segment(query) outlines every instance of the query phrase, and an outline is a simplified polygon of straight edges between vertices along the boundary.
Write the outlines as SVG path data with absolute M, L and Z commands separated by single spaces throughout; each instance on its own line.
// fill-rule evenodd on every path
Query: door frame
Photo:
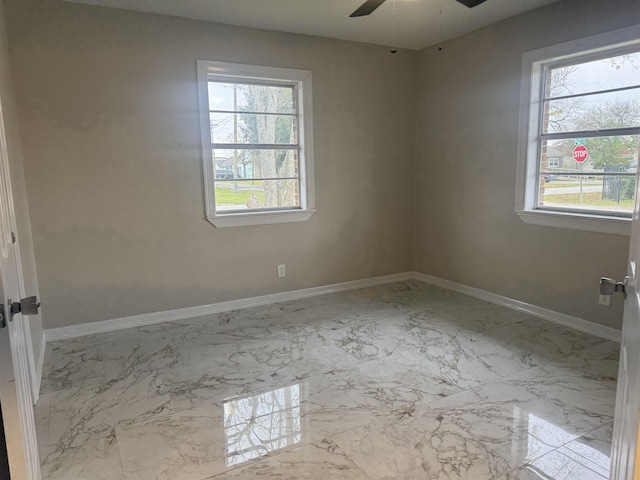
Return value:
M 624 294 L 625 300 L 622 329 L 614 418 L 614 428 L 611 449 L 610 480 L 633 480 L 640 479 L 640 403 L 640 385 L 640 273 L 636 264 L 640 257 L 640 169 L 636 174 L 636 187 L 627 265 L 627 275 L 624 282 Z
M 16 313 L 11 322 L 7 297 L 12 295 L 14 302 L 25 296 L 25 286 L 21 255 L 15 233 L 18 231 L 7 142 L 5 117 L 7 113 L 5 101 L 12 93 L 10 89 L 3 88 L 0 92 L 0 211 L 0 243 L 2 247 L 0 267 L 0 303 L 5 304 L 7 326 L 0 330 L 0 387 L 2 391 L 2 409 L 9 464 L 12 480 L 39 480 L 41 476 L 38 444 L 33 407 L 37 398 L 37 389 L 38 379 L 33 377 L 36 372 L 28 318 Z M 5 36 L 3 7 L 0 3 L 0 35 Z M 1 39 L 0 48 L 6 48 L 6 39 Z M 11 88 L 3 83 L 2 87 Z

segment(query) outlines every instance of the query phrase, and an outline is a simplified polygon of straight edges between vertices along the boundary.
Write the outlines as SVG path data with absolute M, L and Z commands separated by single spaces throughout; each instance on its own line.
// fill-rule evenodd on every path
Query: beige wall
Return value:
M 14 93 L 14 89 L 9 58 L 4 13 L 1 3 L 0 6 L 0 98 L 2 102 L 2 112 L 10 167 L 10 171 L 17 227 L 17 244 L 20 255 L 25 291 L 26 296 L 34 295 L 39 296 L 39 292 L 30 221 L 28 204 L 24 177 L 22 153 Z M 40 348 L 43 330 L 41 315 L 28 316 L 29 327 L 34 358 L 35 368 L 40 364 Z
M 36 256 L 47 328 L 108 319 L 407 271 L 413 269 L 413 228 L 412 177 L 414 168 L 416 51 L 391 55 L 384 47 L 233 27 L 183 19 L 66 3 L 55 0 L 6 0 L 5 5 L 17 99 Z M 200 136 L 197 112 L 196 62 L 201 59 L 305 69 L 313 71 L 317 213 L 307 223 L 216 229 L 204 220 Z M 287 278 L 276 279 L 276 264 L 287 265 Z
M 420 271 L 618 328 L 622 312 L 620 298 L 609 309 L 597 305 L 598 276 L 624 276 L 629 237 L 525 225 L 514 213 L 521 52 L 629 25 L 640 18 L 640 5 L 634 0 L 567 0 L 447 42 L 440 54 L 434 48 L 391 55 L 383 47 L 235 27 L 61 2 L 57 0 L 5 0 L 37 263 L 47 328 L 209 303 L 416 269 Z M 198 58 L 313 70 L 317 212 L 307 223 L 216 230 L 204 220 L 195 69 Z M 287 278 L 276 279 L 275 265 L 287 264 Z
M 640 21 L 640 2 L 627 0 L 570 0 L 555 4 L 483 29 L 446 43 L 442 52 L 430 47 L 420 52 L 416 196 L 417 210 L 416 233 L 416 263 L 419 271 L 472 286 L 616 328 L 621 326 L 622 298 L 614 298 L 610 308 L 598 306 L 598 280 L 601 275 L 624 278 L 629 244 L 627 237 L 523 224 L 514 213 L 521 56 L 523 52 L 631 25 Z

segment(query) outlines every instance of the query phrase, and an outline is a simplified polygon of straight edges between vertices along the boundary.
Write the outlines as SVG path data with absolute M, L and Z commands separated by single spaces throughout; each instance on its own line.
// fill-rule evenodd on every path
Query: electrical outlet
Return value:
M 277 274 L 278 278 L 282 278 L 286 276 L 286 273 L 285 264 L 279 264 L 277 267 Z
M 611 302 L 611 295 L 606 295 L 600 294 L 599 297 L 599 304 L 602 305 L 606 306 L 610 306 Z

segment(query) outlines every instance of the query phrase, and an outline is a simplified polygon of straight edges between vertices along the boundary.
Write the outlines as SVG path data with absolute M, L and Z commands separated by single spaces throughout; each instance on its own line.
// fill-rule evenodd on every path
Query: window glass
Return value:
M 215 196 L 216 212 L 294 208 L 300 208 L 300 195 L 299 160 L 297 140 L 297 113 L 293 109 L 295 104 L 293 97 L 296 90 L 294 86 L 280 87 L 253 84 L 223 83 L 212 81 L 209 85 L 209 105 L 214 107 L 210 113 L 211 139 L 216 168 L 215 175 Z M 244 145 L 241 149 L 229 149 L 228 145 Z M 289 148 L 273 148 L 281 143 Z
M 209 99 L 209 109 L 215 111 L 238 111 L 260 113 L 286 113 L 291 114 L 295 113 L 295 86 L 284 86 L 264 85 L 253 83 L 227 83 L 210 81 L 208 85 Z
M 626 54 L 613 56 L 594 61 L 578 62 L 569 65 L 552 68 L 550 77 L 551 87 L 548 96 L 554 97 L 587 93 L 633 86 L 638 84 L 638 66 L 640 66 L 640 51 Z
M 292 115 L 212 112 L 210 116 L 212 139 L 212 143 L 233 144 L 297 144 L 296 117 Z
M 544 99 L 541 103 L 541 132 L 539 138 L 536 199 L 534 208 L 555 210 L 584 211 L 600 214 L 630 216 L 633 208 L 640 139 L 640 51 L 622 55 L 617 55 L 586 62 L 577 60 L 575 64 L 549 65 L 541 72 L 545 86 Z

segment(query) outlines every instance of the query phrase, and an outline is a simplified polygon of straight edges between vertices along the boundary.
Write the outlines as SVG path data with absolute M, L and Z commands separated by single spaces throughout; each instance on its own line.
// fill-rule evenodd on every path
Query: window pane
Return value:
M 250 210 L 276 208 L 300 208 L 299 182 L 296 178 L 288 180 L 266 180 L 244 181 L 231 181 L 227 180 L 215 182 L 215 189 L 216 211 L 222 212 L 232 210 Z
M 556 140 L 546 140 L 541 142 L 540 172 L 552 174 L 565 173 L 588 173 L 592 172 L 599 173 L 613 172 L 612 168 L 622 168 L 625 173 L 635 172 L 638 164 L 638 154 L 640 142 L 640 135 L 628 135 L 624 136 L 615 136 L 580 138 L 572 138 Z M 576 153 L 576 158 L 581 159 L 581 156 L 586 156 L 585 162 L 579 163 L 574 159 L 574 150 L 581 153 Z
M 616 214 L 629 214 L 633 211 L 636 180 L 635 174 L 622 176 L 550 174 L 540 176 L 538 206 L 542 208 L 547 207 L 581 210 L 593 210 L 609 212 Z
M 213 82 L 208 82 L 209 100 L 209 109 L 219 111 L 240 111 L 274 113 L 295 113 L 295 86 L 279 86 Z
M 209 107 L 210 110 L 234 111 L 234 84 L 225 84 L 209 82 L 208 85 Z
M 298 160 L 298 153 L 297 149 L 268 150 L 264 149 L 240 149 L 234 150 L 214 149 L 213 153 L 215 160 L 216 177 L 220 179 L 224 177 L 219 172 L 226 171 L 233 174 L 232 178 L 240 180 L 258 180 L 272 178 L 295 178 L 299 177 Z
M 595 61 L 587 62 L 575 65 L 550 69 L 548 97 L 553 97 L 627 87 L 640 84 L 640 51 L 630 54 L 617 56 Z
M 548 120 L 543 126 L 543 133 L 550 133 L 634 127 L 640 126 L 640 89 L 635 89 L 559 100 L 545 101 L 545 116 Z
M 266 114 L 258 114 L 210 113 L 212 143 L 263 144 L 297 144 L 297 137 L 296 118 L 290 115 Z

